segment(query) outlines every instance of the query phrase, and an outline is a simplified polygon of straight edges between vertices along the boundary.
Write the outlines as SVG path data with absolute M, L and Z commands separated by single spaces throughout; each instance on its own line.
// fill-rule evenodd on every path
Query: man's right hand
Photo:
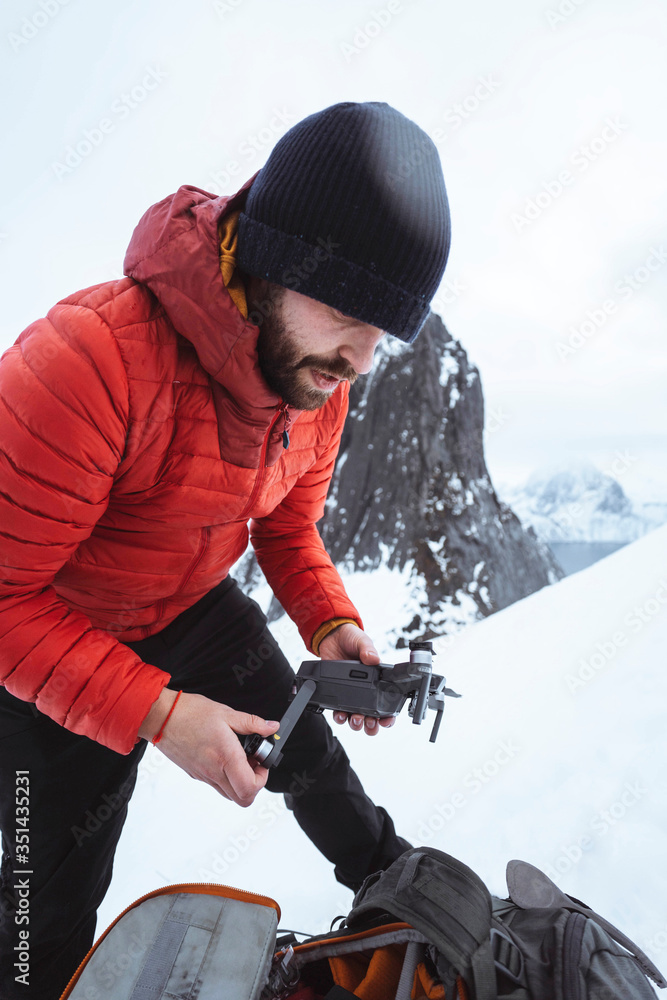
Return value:
M 236 734 L 257 733 L 265 737 L 277 732 L 279 722 L 268 722 L 254 715 L 236 711 L 201 695 L 183 692 L 166 725 L 157 748 L 193 778 L 208 783 L 224 796 L 244 807 L 249 806 L 266 782 L 269 770 L 248 759 Z M 159 732 L 178 693 L 166 687 L 147 715 L 139 730 L 139 736 L 150 741 Z

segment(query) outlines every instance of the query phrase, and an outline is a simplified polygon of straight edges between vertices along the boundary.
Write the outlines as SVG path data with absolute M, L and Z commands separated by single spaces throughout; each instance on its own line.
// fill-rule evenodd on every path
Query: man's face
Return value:
M 263 315 L 257 346 L 260 369 L 266 382 L 288 405 L 301 410 L 314 410 L 323 406 L 341 381 L 346 379 L 352 384 L 359 374 L 366 374 L 371 370 L 375 348 L 384 335 L 382 330 L 345 316 L 336 310 L 294 291 L 255 278 L 248 282 L 248 300 L 251 319 L 257 310 Z

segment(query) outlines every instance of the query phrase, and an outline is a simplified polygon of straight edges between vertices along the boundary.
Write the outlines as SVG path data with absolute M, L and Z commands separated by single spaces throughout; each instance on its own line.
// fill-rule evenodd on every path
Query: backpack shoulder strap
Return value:
M 490 893 L 480 878 L 463 863 L 436 849 L 424 847 L 408 851 L 377 877 L 366 881 L 355 898 L 346 922 L 350 928 L 363 921 L 385 914 L 404 920 L 423 934 L 454 969 L 474 987 L 474 1000 L 497 1000 L 496 979 L 490 939 L 492 903 Z

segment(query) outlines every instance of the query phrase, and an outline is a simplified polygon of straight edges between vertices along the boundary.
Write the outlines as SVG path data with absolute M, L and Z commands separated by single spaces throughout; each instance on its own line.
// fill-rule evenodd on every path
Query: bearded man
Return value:
M 283 793 L 300 826 L 334 866 L 337 879 L 353 889 L 408 848 L 386 811 L 370 801 L 323 716 L 305 712 L 289 741 L 281 765 L 268 771 L 248 761 L 238 737 L 253 732 L 269 736 L 286 708 L 294 676 L 256 603 L 243 594 L 228 572 L 251 542 L 267 581 L 316 656 L 379 663 L 379 656 L 317 532 L 338 449 L 351 382 L 371 369 L 375 349 L 385 335 L 415 340 L 443 274 L 449 247 L 449 212 L 437 150 L 420 128 L 387 104 L 340 103 L 295 125 L 278 143 L 265 166 L 233 197 L 219 198 L 187 185 L 149 209 L 134 232 L 125 261 L 125 278 L 76 292 L 26 329 L 0 362 L 0 518 L 3 552 L 0 592 L 0 750 L 3 857 L 0 993 L 4 1000 L 26 995 L 13 970 L 19 901 L 14 872 L 30 862 L 31 999 L 56 998 L 93 941 L 96 911 L 110 882 L 113 858 L 141 758 L 150 739 L 179 766 L 243 807 L 263 788 Z M 17 773 L 30 779 L 30 840 L 16 821 Z M 351 728 L 374 734 L 384 722 L 351 716 Z

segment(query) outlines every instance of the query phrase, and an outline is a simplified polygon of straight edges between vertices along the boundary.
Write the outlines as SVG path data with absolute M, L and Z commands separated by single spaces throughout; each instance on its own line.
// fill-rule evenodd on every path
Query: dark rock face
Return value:
M 409 347 L 394 340 L 383 348 L 370 375 L 353 385 L 348 416 L 321 531 L 326 546 L 336 565 L 368 571 L 382 564 L 408 572 L 420 582 L 418 608 L 410 601 L 410 621 L 399 623 L 405 636 L 435 636 L 447 631 L 442 607 L 474 603 L 479 617 L 492 614 L 564 575 L 550 552 L 530 528 L 527 532 L 507 505 L 498 500 L 485 464 L 483 443 L 484 405 L 479 373 L 437 316 L 432 315 L 414 345 Z

